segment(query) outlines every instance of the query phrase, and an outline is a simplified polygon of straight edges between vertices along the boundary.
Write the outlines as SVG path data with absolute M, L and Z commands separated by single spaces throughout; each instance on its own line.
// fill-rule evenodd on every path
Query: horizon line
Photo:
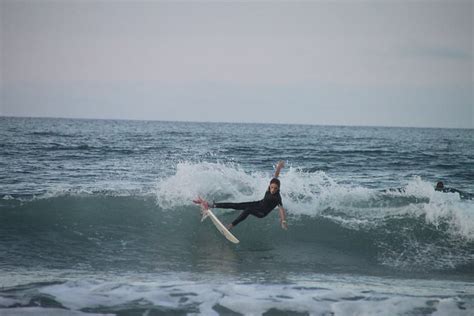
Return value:
M 55 116 L 34 116 L 8 115 L 0 114 L 0 118 L 18 118 L 41 119 L 59 119 L 82 120 L 92 120 L 115 121 L 159 122 L 180 123 L 190 123 L 213 124 L 240 124 L 263 125 L 284 125 L 307 126 L 330 127 L 340 127 L 383 128 L 399 128 L 422 129 L 450 129 L 469 130 L 474 129 L 474 127 L 445 127 L 423 126 L 410 126 L 392 125 L 388 126 L 384 125 L 363 125 L 349 124 L 345 125 L 337 124 L 306 123 L 270 122 L 248 122 L 226 121 L 202 121 L 180 120 L 170 120 L 130 118 L 112 118 L 90 117 L 77 117 Z

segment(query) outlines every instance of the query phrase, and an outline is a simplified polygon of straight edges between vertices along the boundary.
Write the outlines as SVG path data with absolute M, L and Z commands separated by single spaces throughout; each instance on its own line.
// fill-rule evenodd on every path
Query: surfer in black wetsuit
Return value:
M 241 214 L 230 224 L 226 227 L 230 230 L 244 220 L 250 215 L 260 218 L 266 217 L 277 205 L 279 209 L 280 223 L 282 228 L 286 230 L 287 228 L 286 214 L 282 204 L 280 193 L 280 182 L 278 178 L 280 171 L 284 166 L 284 162 L 280 161 L 277 165 L 273 179 L 272 179 L 263 199 L 259 201 L 236 203 L 214 203 L 210 205 L 204 200 L 200 198 L 194 201 L 196 204 L 200 204 L 203 209 L 212 208 L 218 208 L 242 210 Z
M 472 199 L 473 197 L 473 195 L 469 193 L 461 191 L 457 189 L 445 187 L 443 182 L 442 181 L 438 181 L 435 190 L 438 191 L 446 193 L 457 193 L 459 194 L 461 199 Z

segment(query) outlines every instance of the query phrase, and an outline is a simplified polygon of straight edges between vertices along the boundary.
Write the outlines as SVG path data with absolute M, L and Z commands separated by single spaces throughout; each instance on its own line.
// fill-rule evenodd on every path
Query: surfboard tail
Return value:
M 201 222 L 203 222 L 209 215 L 209 214 L 208 210 L 204 210 L 202 211 L 202 215 Z

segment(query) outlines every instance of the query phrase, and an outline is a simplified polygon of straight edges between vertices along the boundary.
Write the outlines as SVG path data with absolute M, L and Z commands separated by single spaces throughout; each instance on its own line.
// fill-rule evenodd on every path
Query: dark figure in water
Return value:
M 445 187 L 443 182 L 442 181 L 438 181 L 435 190 L 438 191 L 446 193 L 457 193 L 459 194 L 461 199 L 471 199 L 473 198 L 473 194 L 472 194 L 465 192 L 452 188 Z

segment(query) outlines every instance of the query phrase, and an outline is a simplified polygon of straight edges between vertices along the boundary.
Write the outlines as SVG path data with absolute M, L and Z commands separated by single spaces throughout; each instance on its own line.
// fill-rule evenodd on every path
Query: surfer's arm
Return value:
M 279 161 L 277 164 L 274 176 L 274 178 L 278 178 L 280 173 L 280 171 L 284 166 L 284 161 Z
M 279 210 L 280 222 L 282 229 L 283 229 L 287 230 L 288 228 L 286 218 L 286 214 L 285 210 L 282 206 L 278 206 Z

